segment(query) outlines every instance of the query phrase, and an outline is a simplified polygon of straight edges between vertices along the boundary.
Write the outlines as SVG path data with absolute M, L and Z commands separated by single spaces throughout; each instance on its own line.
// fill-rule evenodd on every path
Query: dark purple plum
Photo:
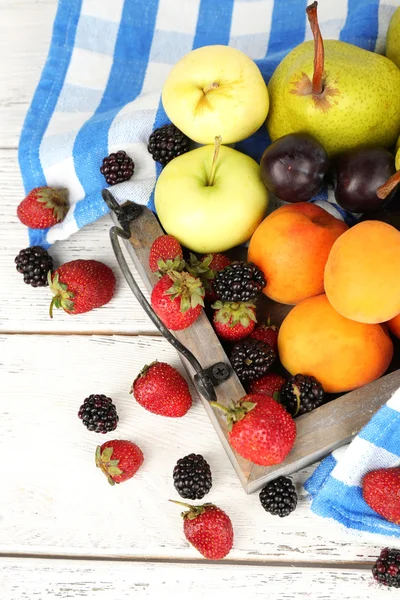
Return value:
M 346 210 L 357 213 L 368 213 L 379 209 L 390 201 L 392 194 L 383 200 L 376 195 L 377 189 L 387 181 L 395 172 L 395 163 L 393 155 L 384 148 L 376 147 L 360 147 L 337 155 L 333 162 L 333 178 L 337 203 Z
M 264 152 L 260 162 L 261 176 L 268 190 L 283 201 L 294 203 L 307 201 L 317 194 L 321 187 L 329 164 L 327 153 L 321 144 L 310 135 L 302 133 L 294 133 L 283 136 L 271 144 Z

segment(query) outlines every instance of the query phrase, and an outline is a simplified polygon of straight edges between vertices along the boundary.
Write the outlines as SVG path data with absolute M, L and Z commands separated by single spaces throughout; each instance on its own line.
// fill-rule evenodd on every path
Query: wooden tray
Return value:
M 258 490 L 267 482 L 281 475 L 288 475 L 321 459 L 335 449 L 350 441 L 369 420 L 374 413 L 387 401 L 400 386 L 400 369 L 393 364 L 391 372 L 373 383 L 341 396 L 315 410 L 296 419 L 297 435 L 294 447 L 284 462 L 273 467 L 262 467 L 245 460 L 232 449 L 228 441 L 228 433 L 224 417 L 220 411 L 213 409 L 203 394 L 198 395 L 213 425 L 246 493 L 252 493 Z M 130 221 L 118 211 L 118 216 L 112 212 L 113 221 L 118 227 L 122 224 L 129 233 L 125 242 L 126 248 L 146 288 L 150 293 L 157 279 L 148 266 L 149 249 L 153 241 L 164 233 L 155 215 L 148 208 L 143 208 L 140 214 Z M 204 311 L 198 320 L 186 330 L 173 332 L 173 335 L 189 349 L 205 369 L 219 362 L 230 365 L 229 360 Z M 231 400 L 241 398 L 246 392 L 236 375 L 233 371 L 228 378 L 214 388 L 219 403 L 228 405 Z M 259 317 L 270 315 L 273 323 L 280 324 L 291 308 L 271 301 L 265 298 L 258 308 Z M 195 372 L 192 366 L 184 357 L 180 355 L 186 370 L 194 385 Z M 115 242 L 116 227 L 110 232 L 119 263 L 122 259 Z M 110 196 L 104 196 L 109 205 Z M 125 209 L 133 204 L 127 202 Z

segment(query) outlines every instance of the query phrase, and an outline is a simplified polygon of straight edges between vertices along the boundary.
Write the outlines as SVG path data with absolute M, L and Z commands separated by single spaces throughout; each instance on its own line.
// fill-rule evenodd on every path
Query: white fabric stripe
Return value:
M 392 409 L 397 411 L 400 412 L 400 389 L 395 392 L 395 393 L 387 403 L 387 406 Z
M 324 39 L 339 39 L 340 32 L 346 21 L 348 4 L 347 0 L 337 0 L 334 2 L 319 2 L 318 7 L 318 19 L 322 35 Z M 311 40 L 314 39 L 306 16 L 306 31 L 305 40 Z
M 124 4 L 124 0 L 84 0 L 80 14 L 119 23 L 121 19 Z
M 270 0 L 261 0 L 257 2 L 243 2 L 240 0 L 235 0 L 233 8 L 230 36 L 233 37 L 247 35 L 261 34 L 265 35 L 267 49 L 271 25 L 274 2 Z
M 400 460 L 398 456 L 359 437 L 356 437 L 349 447 L 346 454 L 338 463 L 332 471 L 332 476 L 336 479 L 349 486 L 361 486 L 364 475 L 368 472 L 376 469 L 393 467 L 399 465 Z
M 394 12 L 400 5 L 398 0 L 381 0 L 379 7 L 378 20 L 378 36 L 375 48 L 375 51 L 382 54 L 385 52 L 386 40 L 386 35 L 389 23 L 392 16 Z
M 65 83 L 81 86 L 91 87 L 103 91 L 106 87 L 113 61 L 112 56 L 102 55 L 74 47 L 66 77 Z M 40 147 L 39 152 L 43 171 L 48 185 L 64 186 L 69 189 L 69 200 L 71 207 L 85 196 L 85 192 L 76 174 L 72 155 L 59 163 L 51 166 L 46 166 L 46 156 Z M 99 3 L 92 0 L 83 0 L 80 17 L 88 15 L 95 5 L 103 4 L 103 10 L 108 6 L 115 21 L 122 16 L 123 0 L 106 0 Z M 61 225 L 52 228 L 47 237 L 50 243 L 58 239 L 57 232 L 62 227 L 62 239 L 75 232 L 77 228 L 72 210 L 70 210 L 67 217 Z M 57 107 L 53 113 L 43 139 L 60 131 L 65 125 L 65 119 L 61 119 Z M 92 112 L 76 113 L 73 124 L 71 120 L 71 131 L 75 132 L 75 138 L 84 124 L 94 113 L 98 106 L 94 106 Z M 81 69 L 84 63 L 85 68 Z
M 189 34 L 194 36 L 196 29 L 197 22 L 200 4 L 200 0 L 187 0 L 179 5 L 176 3 L 171 3 L 170 0 L 160 0 L 158 10 L 156 22 L 156 30 L 160 30 L 164 31 Z

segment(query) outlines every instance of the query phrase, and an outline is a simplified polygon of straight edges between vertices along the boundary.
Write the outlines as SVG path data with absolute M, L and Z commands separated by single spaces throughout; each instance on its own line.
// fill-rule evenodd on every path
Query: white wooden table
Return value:
M 157 358 L 182 368 L 176 354 L 156 332 L 128 289 L 119 272 L 108 239 L 110 220 L 107 216 L 51 250 L 58 263 L 76 258 L 96 258 L 112 266 L 118 278 L 118 292 L 109 306 L 76 318 L 57 312 L 52 322 L 48 317 L 49 292 L 25 286 L 14 268 L 13 258 L 27 243 L 26 231 L 16 218 L 16 207 L 23 195 L 17 160 L 19 132 L 47 52 L 57 0 L 0 0 L 0 182 L 1 190 L 0 219 L 0 304 L 1 380 L 0 587 L 0 600 L 71 598 L 102 600 L 120 600 L 134 596 L 145 598 L 187 597 L 193 599 L 227 593 L 228 598 L 256 597 L 265 598 L 382 598 L 390 592 L 374 583 L 369 570 L 381 548 L 367 535 L 355 538 L 312 516 L 300 485 L 313 469 L 303 470 L 294 477 L 301 494 L 297 511 L 287 518 L 272 517 L 262 510 L 257 495 L 246 497 L 199 402 L 183 420 L 169 420 L 146 413 L 128 394 L 133 379 L 144 364 Z M 203 453 L 211 465 L 215 482 L 208 498 L 230 513 L 235 531 L 235 545 L 227 560 L 213 564 L 206 562 L 185 540 L 178 508 L 166 500 L 177 497 L 173 487 L 171 473 L 177 459 L 191 452 Z M 86 431 L 76 416 L 79 405 L 89 393 L 105 393 L 115 400 L 121 417 L 116 437 L 135 440 L 144 450 L 145 463 L 133 481 L 111 488 L 94 465 L 94 447 L 106 438 Z

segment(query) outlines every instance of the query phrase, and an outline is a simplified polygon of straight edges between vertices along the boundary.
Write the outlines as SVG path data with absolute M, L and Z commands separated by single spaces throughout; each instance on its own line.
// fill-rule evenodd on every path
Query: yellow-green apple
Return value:
M 235 143 L 252 135 L 264 122 L 268 114 L 269 104 L 268 90 L 258 67 L 251 59 L 242 52 L 234 48 L 220 45 L 211 45 L 194 50 L 182 58 L 171 71 L 165 83 L 162 94 L 163 105 L 170 120 L 190 138 L 201 144 L 212 144 L 216 136 L 221 136 L 224 144 Z
M 194 251 L 202 253 L 221 252 L 243 243 L 249 239 L 263 218 L 268 204 L 268 193 L 261 179 L 259 165 L 250 157 L 227 146 L 220 146 L 216 143 L 215 147 L 210 144 L 191 151 L 172 160 L 161 172 L 155 188 L 155 206 L 160 222 L 167 233 L 177 238 L 181 244 Z

